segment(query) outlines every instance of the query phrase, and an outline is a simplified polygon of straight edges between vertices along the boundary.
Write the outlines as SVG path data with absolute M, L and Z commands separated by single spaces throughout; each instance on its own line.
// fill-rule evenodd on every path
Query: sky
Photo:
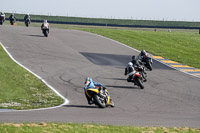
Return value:
M 200 22 L 200 0 L 56 0 L 58 1 L 52 0 L 0 0 L 0 12 L 26 13 L 31 14 L 47 15 L 60 16 L 82 17 L 99 18 L 104 18 L 125 19 L 148 20 L 153 20 L 176 21 L 195 21 Z

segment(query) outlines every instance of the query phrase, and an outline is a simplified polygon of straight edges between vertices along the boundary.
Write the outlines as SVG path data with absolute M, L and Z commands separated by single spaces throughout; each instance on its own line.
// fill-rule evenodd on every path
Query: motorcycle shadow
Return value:
M 128 79 L 120 78 L 103 78 L 106 79 L 117 80 L 126 81 Z
M 26 36 L 39 37 L 44 37 L 44 35 L 26 35 Z
M 95 106 L 87 105 L 89 106 L 85 105 L 65 105 L 62 107 L 66 107 L 77 108 L 97 108 L 99 107 Z
M 104 85 L 107 87 L 117 88 L 124 89 L 141 89 L 137 86 L 120 86 L 108 85 Z

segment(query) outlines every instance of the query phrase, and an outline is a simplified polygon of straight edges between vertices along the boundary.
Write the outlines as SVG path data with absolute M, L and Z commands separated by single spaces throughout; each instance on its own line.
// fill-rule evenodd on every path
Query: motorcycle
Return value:
M 27 28 L 30 24 L 30 18 L 28 18 L 25 20 L 25 24 Z
M 45 25 L 45 23 L 42 27 L 42 31 L 45 37 L 48 37 L 49 29 L 48 25 Z
M 107 89 L 102 87 L 98 87 L 100 88 L 89 88 L 85 91 L 86 95 L 90 98 L 93 98 L 95 105 L 96 105 L 101 108 L 104 108 L 108 106 L 114 107 L 114 103 L 111 99 L 109 93 Z
M 143 76 L 144 72 L 143 74 L 142 71 L 137 71 L 133 74 L 132 78 L 132 82 L 135 83 L 133 84 L 138 86 L 142 89 L 144 89 L 143 82 L 146 82 L 144 78 L 144 74 Z M 146 76 L 146 75 L 145 74 L 145 76 Z
M 4 25 L 3 24 L 5 20 L 4 16 L 0 15 L 0 25 Z
M 10 19 L 10 24 L 13 25 L 15 24 L 16 20 L 17 19 L 12 19 L 14 18 Z
M 141 62 L 141 64 L 145 66 L 145 67 L 151 71 L 152 71 L 152 67 L 153 61 L 151 57 L 149 56 L 151 55 L 143 55 Z

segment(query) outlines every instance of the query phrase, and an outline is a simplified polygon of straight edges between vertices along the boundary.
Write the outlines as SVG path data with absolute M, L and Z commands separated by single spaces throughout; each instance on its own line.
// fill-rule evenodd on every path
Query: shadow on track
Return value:
M 107 87 L 117 88 L 126 89 L 141 89 L 139 87 L 135 86 L 118 86 L 108 85 L 104 85 Z
M 102 79 L 106 79 L 117 80 L 126 81 L 128 79 L 116 78 L 104 78 Z
M 92 106 L 80 105 L 65 105 L 62 107 L 68 107 L 72 108 L 70 107 L 75 108 L 99 108 L 96 106 Z
M 42 35 L 25 35 L 27 36 L 40 37 L 45 37 Z

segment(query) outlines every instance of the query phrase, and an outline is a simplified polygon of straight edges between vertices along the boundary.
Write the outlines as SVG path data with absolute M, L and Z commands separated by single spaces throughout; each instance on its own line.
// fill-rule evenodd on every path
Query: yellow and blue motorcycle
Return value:
M 95 88 L 88 88 L 85 92 L 88 97 L 93 99 L 95 105 L 96 105 L 101 108 L 104 108 L 109 106 L 114 107 L 114 103 L 111 99 L 108 91 L 106 88 L 101 87 L 97 88 L 99 87 Z

